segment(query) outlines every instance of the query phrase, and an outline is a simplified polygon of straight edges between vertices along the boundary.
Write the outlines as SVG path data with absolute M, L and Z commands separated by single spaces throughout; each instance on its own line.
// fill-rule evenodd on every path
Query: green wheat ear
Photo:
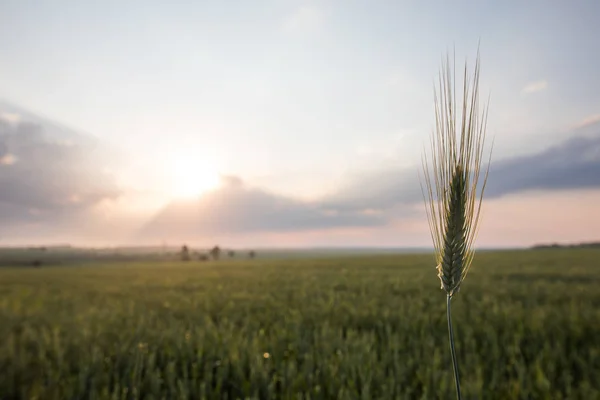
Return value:
M 482 113 L 479 112 L 479 75 L 480 65 L 478 52 L 472 84 L 469 84 L 468 68 L 465 64 L 463 89 L 462 112 L 459 126 L 457 122 L 456 97 L 453 73 L 448 58 L 443 64 L 439 79 L 439 90 L 434 89 L 435 112 L 435 127 L 431 140 L 431 167 L 427 166 L 429 159 L 424 153 L 423 165 L 426 187 L 423 191 L 427 208 L 427 215 L 435 250 L 435 258 L 442 289 L 450 296 L 456 294 L 467 274 L 474 255 L 473 244 L 477 233 L 483 195 L 486 185 L 489 168 L 489 160 L 483 181 L 480 186 L 480 175 L 488 111 L 487 104 Z
M 428 166 L 428 156 L 424 153 L 423 164 L 426 186 L 426 190 L 421 186 L 425 200 L 428 220 L 435 250 L 435 259 L 442 288 L 447 294 L 447 315 L 450 345 L 457 396 L 461 400 L 460 382 L 454 342 L 451 313 L 451 299 L 459 291 L 472 263 L 474 254 L 473 245 L 477 233 L 483 195 L 487 181 L 491 156 L 491 151 L 483 182 L 479 185 L 488 111 L 488 105 L 480 114 L 479 105 L 479 75 L 480 67 L 478 50 L 473 80 L 470 85 L 467 66 L 465 63 L 462 105 L 462 114 L 457 117 L 454 76 L 448 57 L 442 67 L 439 79 L 439 90 L 434 87 L 435 117 L 435 127 L 431 140 L 431 167 Z

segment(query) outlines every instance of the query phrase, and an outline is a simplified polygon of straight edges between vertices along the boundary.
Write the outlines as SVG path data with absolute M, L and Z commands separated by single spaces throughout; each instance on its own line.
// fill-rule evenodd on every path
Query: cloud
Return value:
M 321 10 L 313 6 L 302 6 L 285 19 L 282 26 L 284 31 L 289 32 L 309 32 L 313 31 L 321 26 L 324 20 L 324 16 Z
M 524 86 L 521 91 L 521 94 L 531 94 L 537 92 L 542 91 L 546 89 L 549 83 L 545 80 L 540 80 L 538 81 L 531 82 Z
M 596 114 L 588 116 L 579 122 L 574 126 L 574 129 L 580 129 L 590 127 L 599 123 L 600 123 L 600 114 Z
M 115 199 L 121 193 L 112 176 L 103 170 L 109 159 L 95 141 L 78 134 L 74 135 L 67 131 L 63 131 L 55 125 L 50 129 L 40 120 L 20 114 L 19 118 L 12 120 L 10 124 L 0 124 L 0 213 L 3 223 L 2 230 L 13 229 L 8 223 L 55 223 L 85 217 L 85 213 L 106 199 Z M 4 111 L 0 103 L 0 112 L 5 116 L 8 112 Z
M 492 164 L 486 194 L 491 197 L 498 197 L 506 194 L 532 190 L 543 190 L 547 191 L 594 188 L 600 188 L 600 136 L 591 137 L 573 137 L 556 146 L 550 148 L 536 154 L 502 160 Z
M 221 178 L 221 182 L 225 185 L 229 187 L 241 187 L 244 185 L 243 181 L 240 177 L 232 175 L 222 175 Z
M 600 134 L 592 137 L 573 137 L 556 146 L 534 154 L 495 161 L 491 164 L 485 198 L 496 198 L 511 194 L 535 190 L 551 191 L 594 188 L 600 188 Z M 382 170 L 359 176 L 350 181 L 335 194 L 324 200 L 326 206 L 349 211 L 370 208 L 386 211 L 398 206 L 423 202 L 417 167 Z
M 370 210 L 348 210 L 328 208 L 322 204 L 302 201 L 268 192 L 262 189 L 245 186 L 239 178 L 235 179 L 230 177 L 231 183 L 194 201 L 177 201 L 171 203 L 157 213 L 155 217 L 139 231 L 138 239 L 147 240 L 159 240 L 166 235 L 172 238 L 185 239 L 207 237 L 214 235 L 268 232 L 284 232 L 345 227 L 360 227 L 379 226 L 386 222 L 384 216 Z

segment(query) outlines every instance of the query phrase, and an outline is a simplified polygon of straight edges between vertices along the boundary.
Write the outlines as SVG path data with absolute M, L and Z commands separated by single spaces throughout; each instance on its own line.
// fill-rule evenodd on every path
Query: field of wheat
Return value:
M 381 255 L 313 259 L 216 261 L 207 263 L 179 262 L 112 263 L 64 267 L 0 268 L 0 399 L 423 399 L 454 398 L 454 387 L 446 328 L 445 300 L 431 255 Z M 489 252 L 478 253 L 471 271 L 453 305 L 457 352 L 461 361 L 461 376 L 464 398 L 491 399 L 600 399 L 600 251 L 595 249 Z

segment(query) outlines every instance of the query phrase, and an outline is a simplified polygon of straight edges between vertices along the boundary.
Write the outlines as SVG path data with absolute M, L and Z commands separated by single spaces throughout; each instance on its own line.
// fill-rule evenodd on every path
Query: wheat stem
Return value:
M 451 301 L 452 297 L 449 295 L 447 295 L 447 318 L 449 334 L 449 338 L 451 354 L 453 365 L 454 374 L 456 390 L 458 400 L 462 400 L 460 385 L 459 373 L 458 364 L 456 356 L 455 346 L 454 341 L 454 335 L 452 323 L 451 312 Z

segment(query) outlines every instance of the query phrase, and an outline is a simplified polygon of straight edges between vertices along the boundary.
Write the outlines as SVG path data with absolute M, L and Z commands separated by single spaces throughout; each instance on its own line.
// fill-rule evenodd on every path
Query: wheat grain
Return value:
M 443 63 L 439 81 L 439 90 L 434 91 L 435 111 L 435 127 L 431 140 L 431 157 L 424 153 L 423 166 L 426 186 L 423 192 L 427 207 L 427 215 L 435 250 L 435 258 L 442 289 L 451 297 L 458 292 L 461 284 L 465 278 L 473 261 L 473 246 L 478 230 L 481 211 L 481 205 L 489 171 L 489 160 L 481 187 L 479 185 L 488 111 L 488 105 L 479 113 L 479 75 L 480 67 L 478 51 L 473 80 L 470 86 L 467 66 L 465 63 L 461 123 L 457 128 L 456 102 L 453 72 L 448 59 Z

